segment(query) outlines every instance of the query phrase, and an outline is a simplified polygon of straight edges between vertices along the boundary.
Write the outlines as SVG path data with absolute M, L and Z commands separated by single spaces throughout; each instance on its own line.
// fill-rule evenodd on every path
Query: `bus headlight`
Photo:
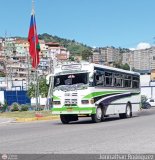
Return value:
M 84 104 L 89 104 L 89 100 L 81 100 L 81 103 Z
M 90 99 L 90 104 L 94 104 L 94 99 Z
M 60 105 L 62 103 L 59 101 L 53 101 L 53 105 Z

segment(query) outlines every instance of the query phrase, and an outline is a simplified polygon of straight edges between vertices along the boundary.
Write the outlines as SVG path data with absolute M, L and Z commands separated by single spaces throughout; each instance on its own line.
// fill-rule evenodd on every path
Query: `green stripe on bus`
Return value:
M 53 96 L 53 100 L 60 100 L 60 98 L 56 96 Z
M 83 99 L 89 99 L 100 96 L 105 95 L 111 94 L 114 93 L 124 93 L 128 91 L 105 91 L 103 92 L 93 92 L 83 97 Z

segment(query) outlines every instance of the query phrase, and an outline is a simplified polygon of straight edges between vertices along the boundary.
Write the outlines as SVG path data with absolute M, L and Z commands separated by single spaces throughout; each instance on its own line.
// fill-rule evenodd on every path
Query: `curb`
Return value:
M 15 118 L 16 122 L 30 122 L 35 121 L 48 120 L 59 120 L 60 119 L 59 116 L 48 116 L 46 117 L 41 117 L 27 118 Z

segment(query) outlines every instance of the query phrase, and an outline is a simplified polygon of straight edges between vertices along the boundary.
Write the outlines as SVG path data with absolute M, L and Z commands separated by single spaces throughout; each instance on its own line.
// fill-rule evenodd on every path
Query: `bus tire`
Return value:
M 91 116 L 92 120 L 94 123 L 98 123 L 102 121 L 103 114 L 103 110 L 102 110 L 101 106 L 98 106 L 96 109 L 96 114 L 92 114 Z
M 61 122 L 64 124 L 68 124 L 70 122 L 69 119 L 68 115 L 60 115 Z
M 126 118 L 131 118 L 132 116 L 132 108 L 130 103 L 128 103 L 126 107 L 125 119 Z
M 128 118 L 132 117 L 132 108 L 130 104 L 131 103 L 127 103 L 126 108 L 126 112 L 124 113 L 119 114 L 119 116 L 121 119 Z
M 101 120 L 102 122 L 105 121 L 106 117 L 107 117 L 109 116 L 107 115 L 108 116 L 105 115 L 105 111 L 106 111 L 104 107 L 102 107 L 102 116 Z

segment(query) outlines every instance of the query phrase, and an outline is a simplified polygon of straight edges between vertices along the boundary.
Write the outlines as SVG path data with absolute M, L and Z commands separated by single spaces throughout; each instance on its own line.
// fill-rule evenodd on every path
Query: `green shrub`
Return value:
M 0 101 L 0 112 L 2 112 L 3 106 Z
M 21 110 L 19 111 L 28 111 L 29 107 L 28 105 L 21 105 Z
M 12 111 L 17 111 L 21 110 L 21 108 L 19 104 L 17 103 L 13 103 L 10 108 L 10 111 L 14 112 Z
M 4 104 L 0 103 L 0 112 L 4 112 L 8 110 L 8 105 L 5 99 Z
M 143 95 L 141 95 L 141 103 L 143 103 L 147 101 L 147 96 Z

